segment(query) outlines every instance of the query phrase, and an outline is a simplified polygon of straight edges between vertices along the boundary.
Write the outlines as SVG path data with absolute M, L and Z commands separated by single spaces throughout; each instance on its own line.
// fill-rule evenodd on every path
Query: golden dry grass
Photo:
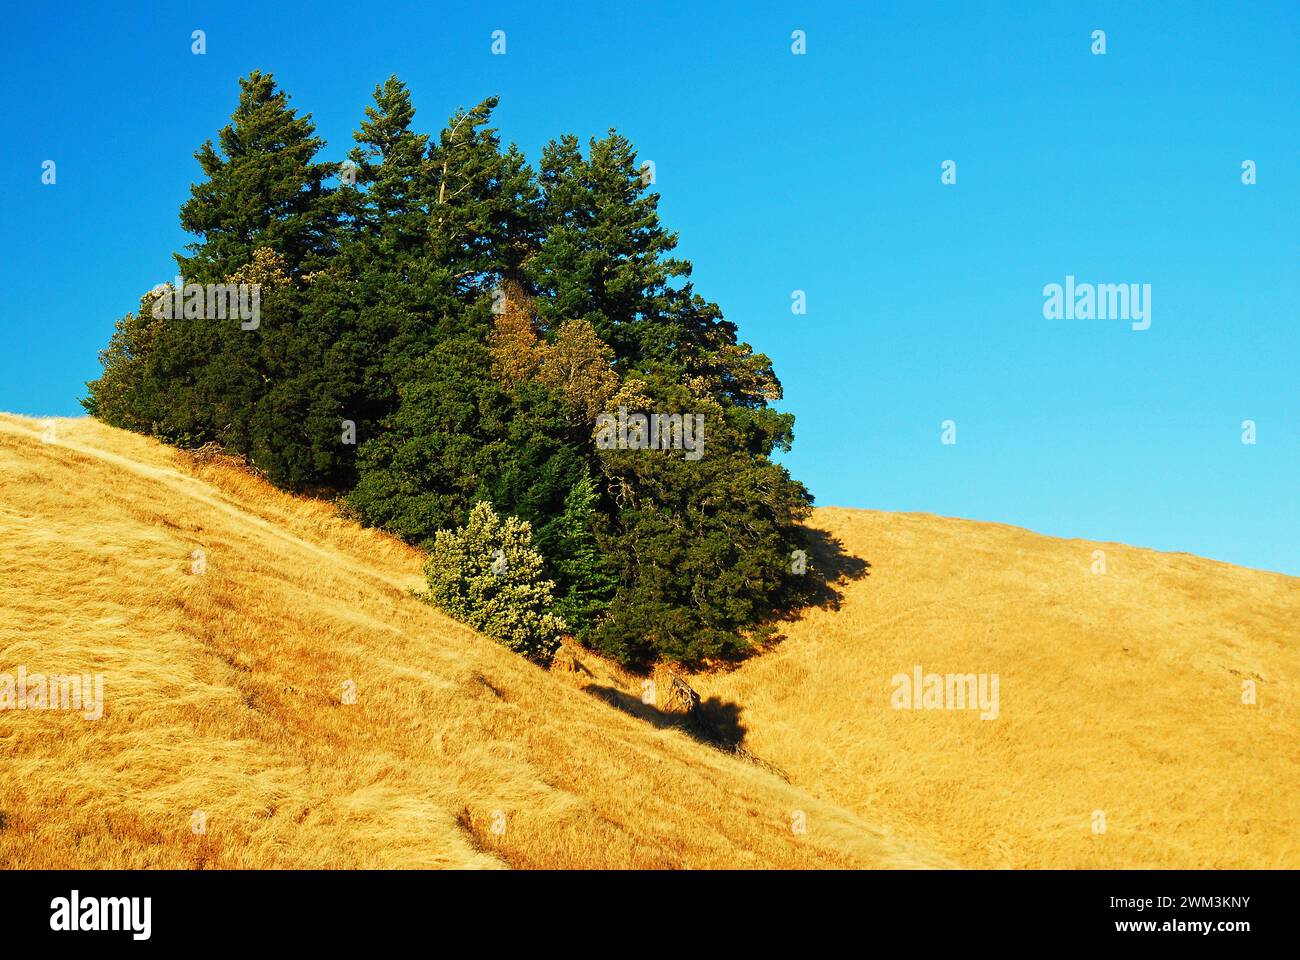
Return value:
M 338 518 L 331 506 L 287 496 L 231 466 L 195 464 L 187 455 L 89 420 L 55 420 L 54 443 L 43 442 L 41 422 L 0 414 L 0 672 L 105 673 L 106 714 L 97 722 L 64 712 L 0 710 L 0 865 L 11 867 L 884 867 L 1295 867 L 1300 864 L 1300 724 L 1296 724 L 1300 580 L 1182 555 L 1040 536 L 1017 528 L 928 516 L 820 509 L 811 523 L 872 564 L 866 576 L 841 585 L 841 609 L 812 609 L 787 626 L 784 642 L 733 671 L 690 678 L 705 699 L 739 708 L 748 750 L 779 768 L 793 782 L 606 705 L 595 689 L 644 717 L 639 679 L 581 653 L 590 674 L 546 673 L 408 596 L 421 582 L 418 551 Z M 919 664 L 928 672 L 999 674 L 999 719 L 984 722 L 972 711 L 891 709 L 891 678 Z M 192 574 L 192 551 L 205 551 L 207 573 Z M 1244 680 L 1254 680 L 1258 703 L 1242 703 Z M 1093 574 L 1094 550 L 1105 550 L 1107 573 Z M 793 811 L 805 812 L 807 833 L 790 830 Z M 206 813 L 207 833 L 191 832 L 194 811 Z M 342 703 L 347 680 L 356 684 L 357 703 Z M 1105 813 L 1105 833 L 1094 832 L 1094 810 Z
M 229 466 L 195 464 L 187 455 L 89 420 L 57 420 L 49 443 L 38 421 L 0 414 L 0 672 L 104 673 L 105 716 L 96 722 L 58 711 L 0 710 L 0 866 L 21 868 L 256 867 L 941 867 L 949 861 L 741 760 L 614 709 L 567 679 L 543 671 L 419 602 L 406 591 L 421 584 L 418 552 L 338 518 L 330 506 L 288 496 Z M 193 551 L 205 552 L 206 574 L 192 573 Z M 807 833 L 791 831 L 795 810 L 806 813 Z M 343 703 L 344 682 L 355 682 L 356 704 Z M 195 811 L 206 815 L 206 833 L 192 832 Z
M 1300 670 L 1300 579 L 1117 544 L 1055 539 L 1003 525 L 918 515 L 821 508 L 812 523 L 871 565 L 866 575 L 844 586 L 841 610 L 813 609 L 789 626 L 785 641 L 731 673 L 694 676 L 699 693 L 742 705 L 747 747 L 788 771 L 794 783 L 969 867 L 1125 868 L 1300 868 L 1300 724 L 1296 715 Z M 918 665 L 932 673 L 998 673 L 1000 717 L 986 722 L 969 710 L 893 710 L 891 678 Z M 1243 704 L 1243 681 L 1255 681 L 1257 704 Z M 1105 552 L 1106 574 L 1092 573 L 1095 550 Z M 1105 833 L 1092 831 L 1094 810 L 1104 813 Z

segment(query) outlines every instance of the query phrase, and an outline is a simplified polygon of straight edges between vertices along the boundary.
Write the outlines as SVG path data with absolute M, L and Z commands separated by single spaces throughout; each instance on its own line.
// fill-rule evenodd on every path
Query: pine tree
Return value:
M 369 352 L 358 360 L 367 366 L 366 381 L 375 387 L 374 404 L 390 413 L 405 366 L 426 353 L 438 339 L 461 331 L 454 319 L 460 311 L 449 267 L 430 255 L 431 211 L 433 190 L 432 167 L 426 155 L 429 137 L 411 129 L 415 114 L 407 88 L 394 76 L 374 90 L 374 101 L 355 135 L 356 145 L 349 158 L 357 166 L 357 192 L 347 204 L 356 211 L 341 258 L 352 283 L 350 294 L 359 306 L 361 332 Z
M 782 392 L 769 359 L 743 342 L 719 308 L 694 292 L 690 262 L 673 257 L 677 238 L 663 226 L 629 141 L 615 133 L 589 143 L 585 157 L 572 135 L 549 143 L 536 176 L 515 146 L 503 146 L 490 121 L 496 98 L 456 112 L 433 140 L 415 131 L 410 92 L 393 76 L 376 88 L 349 155 L 357 180 L 327 187 L 335 168 L 316 161 L 323 144 L 266 73 L 245 77 L 232 122 L 196 154 L 207 177 L 182 209 L 182 224 L 198 238 L 178 260 L 187 281 L 243 283 L 261 290 L 260 325 L 193 316 L 159 319 L 151 295 L 118 323 L 84 405 L 95 416 L 184 445 L 216 440 L 247 456 L 281 487 L 345 490 L 348 511 L 435 552 L 429 576 L 447 607 L 530 655 L 546 656 L 559 628 L 549 613 L 552 593 L 578 636 L 632 666 L 662 657 L 690 663 L 739 656 L 770 631 L 769 617 L 806 597 L 808 587 L 789 562 L 812 497 L 771 456 L 793 442 L 793 417 L 769 406 Z M 606 449 L 593 443 L 594 418 L 619 409 L 705 418 L 703 445 L 693 450 Z M 517 544 L 524 578 L 508 598 L 481 577 L 482 543 L 504 538 Z
M 657 210 L 658 194 L 649 193 L 630 141 L 611 130 L 606 138 L 590 141 L 588 156 L 583 158 L 576 138 L 569 134 L 548 144 L 543 152 L 539 178 L 543 193 L 541 220 L 544 238 L 528 270 L 540 295 L 543 324 L 552 330 L 568 319 L 583 319 L 592 325 L 599 337 L 614 348 L 622 369 L 670 348 L 672 338 L 656 334 L 667 307 L 671 281 L 689 274 L 689 263 L 670 257 L 678 238 L 661 225 Z
M 425 156 L 427 137 L 410 129 L 415 115 L 407 88 L 394 76 L 374 89 L 374 100 L 354 135 L 356 145 L 348 157 L 356 181 L 339 185 L 339 208 L 345 216 L 338 230 L 338 249 L 326 267 L 310 276 L 299 334 L 301 354 L 312 360 L 281 392 L 289 396 L 276 410 L 292 408 L 303 427 L 304 449 L 317 476 L 345 489 L 353 486 L 358 476 L 357 450 L 383 432 L 385 421 L 397 408 L 402 367 L 433 345 L 434 316 L 447 308 L 452 286 L 429 269 L 424 247 L 428 226 L 429 171 Z
M 792 443 L 793 418 L 767 406 L 782 394 L 768 359 L 737 339 L 735 326 L 691 288 L 691 264 L 672 256 L 677 238 L 659 223 L 657 195 L 647 190 L 630 143 L 612 131 L 606 139 L 591 141 L 585 158 L 575 137 L 563 137 L 547 146 L 541 165 L 544 240 L 529 266 L 543 328 L 554 334 L 574 322 L 587 322 L 614 351 L 623 383 L 606 408 L 705 416 L 706 442 L 703 458 L 693 461 L 676 451 L 614 450 L 597 452 L 603 509 L 591 521 L 600 551 L 617 572 L 617 590 L 606 616 L 587 639 L 628 664 L 643 664 L 660 655 L 688 662 L 742 655 L 769 615 L 801 594 L 801 581 L 790 572 L 789 555 L 798 544 L 796 523 L 805 516 L 812 498 L 769 456 Z
M 584 474 L 566 495 L 562 512 L 538 531 L 536 542 L 554 574 L 557 598 L 556 611 L 580 638 L 588 636 L 597 626 L 613 595 L 617 582 L 597 542 L 593 527 L 596 516 L 599 496 L 594 482 L 590 474 Z
M 429 138 L 412 130 L 415 113 L 408 88 L 395 76 L 391 76 L 373 91 L 374 105 L 369 107 L 354 136 L 357 145 L 348 156 L 356 170 L 356 188 L 342 188 L 353 195 L 357 233 L 376 240 L 375 247 L 370 251 L 398 257 L 419 254 L 429 227 L 428 213 L 432 171 L 425 155 Z
M 298 116 L 270 75 L 255 71 L 240 81 L 241 97 L 229 124 L 195 154 L 207 179 L 195 185 L 181 212 L 181 224 L 199 238 L 176 257 L 185 284 L 229 284 L 258 305 L 258 316 L 250 323 L 204 311 L 198 316 L 172 314 L 152 324 L 147 353 L 138 351 L 132 363 L 134 420 L 170 442 L 188 445 L 214 440 L 249 458 L 276 482 L 287 487 L 347 484 L 353 460 L 339 440 L 354 379 L 343 352 L 351 323 L 345 313 L 321 310 L 306 316 L 303 309 L 315 276 L 328 267 L 336 245 L 336 198 L 324 184 L 334 168 L 315 160 L 324 143 L 315 135 L 310 116 Z M 92 382 L 89 403 L 97 408 L 109 381 Z
M 385 364 L 398 398 L 373 439 L 359 450 L 361 478 L 348 500 L 360 519 L 426 543 L 437 529 L 462 524 L 474 500 L 487 499 L 525 520 L 539 520 L 558 510 L 582 466 L 577 445 L 567 443 L 568 424 L 555 424 L 549 409 L 533 415 L 527 403 L 492 377 L 492 354 L 485 348 L 492 328 L 491 292 L 520 273 L 522 260 L 535 239 L 536 178 L 515 147 L 503 149 L 489 122 L 496 100 L 492 98 L 469 110 L 457 111 L 431 147 L 418 177 L 428 173 L 427 223 L 422 244 L 409 262 L 399 257 L 380 257 L 383 272 L 378 282 L 393 293 L 386 303 L 394 324 Z
M 331 251 L 336 204 L 324 182 L 336 172 L 334 166 L 315 159 L 325 144 L 315 133 L 310 114 L 300 116 L 288 106 L 288 95 L 277 89 L 272 75 L 256 70 L 240 80 L 241 94 L 231 122 L 218 133 L 217 147 L 209 139 L 195 154 L 207 181 L 193 186 L 191 199 L 181 207 L 181 226 L 201 239 L 187 247 L 191 255 L 175 257 L 186 280 L 218 282 L 251 261 L 254 250 L 266 246 L 285 258 L 292 276 L 320 267 Z
M 514 144 L 503 150 L 496 131 L 488 125 L 499 98 L 491 97 L 470 109 L 455 112 L 428 154 L 434 181 L 430 254 L 439 262 L 454 266 L 454 278 L 460 290 L 471 297 L 489 289 L 501 279 L 517 279 L 536 244 L 539 210 L 536 176 Z

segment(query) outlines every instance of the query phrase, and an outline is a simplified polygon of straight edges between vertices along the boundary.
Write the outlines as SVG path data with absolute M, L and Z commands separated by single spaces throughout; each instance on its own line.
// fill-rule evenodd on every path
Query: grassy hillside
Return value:
M 945 861 L 799 789 L 757 766 L 620 712 L 571 681 L 532 665 L 408 596 L 421 583 L 419 554 L 398 542 L 336 518 L 330 506 L 292 498 L 227 465 L 203 464 L 155 442 L 87 420 L 56 420 L 48 440 L 39 421 L 0 415 L 0 673 L 103 673 L 105 716 L 96 722 L 62 711 L 0 710 L 0 864 L 9 867 L 881 867 L 945 865 Z M 807 816 L 806 834 L 790 829 L 794 810 Z M 206 817 L 206 832 L 194 833 L 196 810 Z M 348 681 L 355 685 L 356 703 L 342 702 Z M 207 572 L 194 572 L 200 549 Z
M 782 766 L 796 783 L 971 867 L 1300 867 L 1300 580 L 1183 555 L 1112 544 L 1048 538 L 1014 527 L 928 516 L 822 508 L 813 524 L 870 565 L 842 588 L 840 610 L 816 609 L 789 626 L 787 641 L 729 674 L 692 678 L 700 693 L 740 705 L 747 747 Z M 919 666 L 927 673 L 999 673 L 999 718 L 982 721 L 977 711 L 893 709 L 891 678 Z M 1242 703 L 1246 680 L 1255 682 L 1256 705 Z M 1104 833 L 1092 830 L 1096 810 L 1104 816 Z
M 581 653 L 587 673 L 544 672 L 409 596 L 421 582 L 418 552 L 338 518 L 330 506 L 288 496 L 230 465 L 207 462 L 89 420 L 57 420 L 49 442 L 39 421 L 0 415 L 0 672 L 104 673 L 106 714 L 95 722 L 65 711 L 0 711 L 0 864 L 19 867 L 907 867 L 1298 867 L 1300 580 L 1181 555 L 1044 537 L 1006 526 L 934 517 L 819 509 L 812 526 L 840 544 L 840 599 L 787 624 L 785 641 L 733 671 L 692 676 L 710 718 L 741 742 L 741 758 L 696 742 L 639 701 L 643 681 Z M 923 672 L 999 675 L 998 718 L 983 721 L 976 710 L 893 709 L 893 677 Z M 1242 703 L 1243 681 L 1254 681 L 1257 703 Z M 192 832 L 195 811 L 205 812 L 206 833 Z M 807 832 L 790 829 L 799 810 Z

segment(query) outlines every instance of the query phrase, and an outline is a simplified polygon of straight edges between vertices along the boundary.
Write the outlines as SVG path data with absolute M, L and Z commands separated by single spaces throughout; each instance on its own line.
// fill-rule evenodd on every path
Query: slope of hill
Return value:
M 582 653 L 590 673 L 571 678 L 541 670 L 409 596 L 421 584 L 419 552 L 339 518 L 329 505 L 287 496 L 235 467 L 190 456 L 89 420 L 37 421 L 0 414 L 0 696 L 5 673 L 104 675 L 104 717 L 90 721 L 71 711 L 0 709 L 0 864 L 15 867 L 499 867 L 1300 867 L 1300 725 L 1296 722 L 1300 580 L 1182 555 L 1041 536 L 1012 527 L 927 516 L 819 509 L 811 526 L 842 544 L 840 600 L 786 624 L 786 640 L 731 672 L 695 675 L 691 681 L 762 763 L 747 762 L 609 706 L 607 698 L 638 712 L 641 680 Z M 983 709 L 898 709 L 899 682 L 921 673 L 997 676 L 996 719 Z
M 786 641 L 731 673 L 692 678 L 700 693 L 740 703 L 748 748 L 783 767 L 796 783 L 971 867 L 1121 868 L 1125 867 L 1300 868 L 1300 579 L 1201 559 L 1113 544 L 1049 538 L 1009 526 L 919 515 L 821 508 L 813 524 L 870 565 L 842 588 L 840 609 L 813 609 L 788 627 Z M 894 709 L 897 674 L 913 675 L 918 664 L 924 674 L 999 675 L 997 719 L 969 709 Z
M 420 585 L 421 556 L 403 544 L 340 519 L 330 506 L 287 496 L 232 466 L 210 463 L 89 420 L 38 421 L 0 414 L 0 676 L 103 674 L 104 710 L 99 720 L 66 710 L 0 708 L 0 865 L 20 868 L 153 867 L 942 867 L 948 862 L 788 783 L 760 767 L 630 716 L 413 600 L 408 591 Z M 796 815 L 806 817 L 807 832 L 791 830 Z

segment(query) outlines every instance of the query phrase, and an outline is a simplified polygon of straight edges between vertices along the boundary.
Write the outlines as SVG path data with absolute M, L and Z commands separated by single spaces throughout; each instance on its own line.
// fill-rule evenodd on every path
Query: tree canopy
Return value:
M 690 664 L 745 654 L 777 613 L 806 598 L 805 579 L 791 562 L 812 497 L 771 455 L 793 443 L 793 417 L 770 406 L 782 393 L 769 359 L 738 339 L 737 327 L 693 288 L 691 263 L 674 255 L 678 236 L 665 228 L 631 142 L 613 130 L 584 144 L 567 134 L 546 145 L 536 169 L 491 126 L 496 97 L 454 112 L 436 134 L 418 132 L 409 90 L 395 76 L 378 85 L 345 157 L 331 162 L 308 114 L 298 114 L 270 74 L 255 71 L 243 79 L 232 120 L 196 152 L 203 178 L 180 209 L 181 225 L 196 238 L 176 259 L 181 291 L 205 308 L 161 318 L 155 306 L 176 284 L 149 292 L 116 326 L 84 405 L 97 418 L 183 446 L 215 441 L 243 456 L 282 488 L 334 495 L 348 514 L 434 552 L 437 594 L 454 614 L 469 617 L 453 565 L 468 564 L 482 579 L 480 546 L 504 538 L 521 559 L 505 596 L 528 598 L 516 622 L 494 607 L 490 620 L 511 645 L 533 656 L 548 651 L 561 621 L 574 636 L 631 666 L 663 658 Z M 213 284 L 256 298 L 257 320 L 211 311 Z M 539 642 L 516 623 L 542 624 Z

